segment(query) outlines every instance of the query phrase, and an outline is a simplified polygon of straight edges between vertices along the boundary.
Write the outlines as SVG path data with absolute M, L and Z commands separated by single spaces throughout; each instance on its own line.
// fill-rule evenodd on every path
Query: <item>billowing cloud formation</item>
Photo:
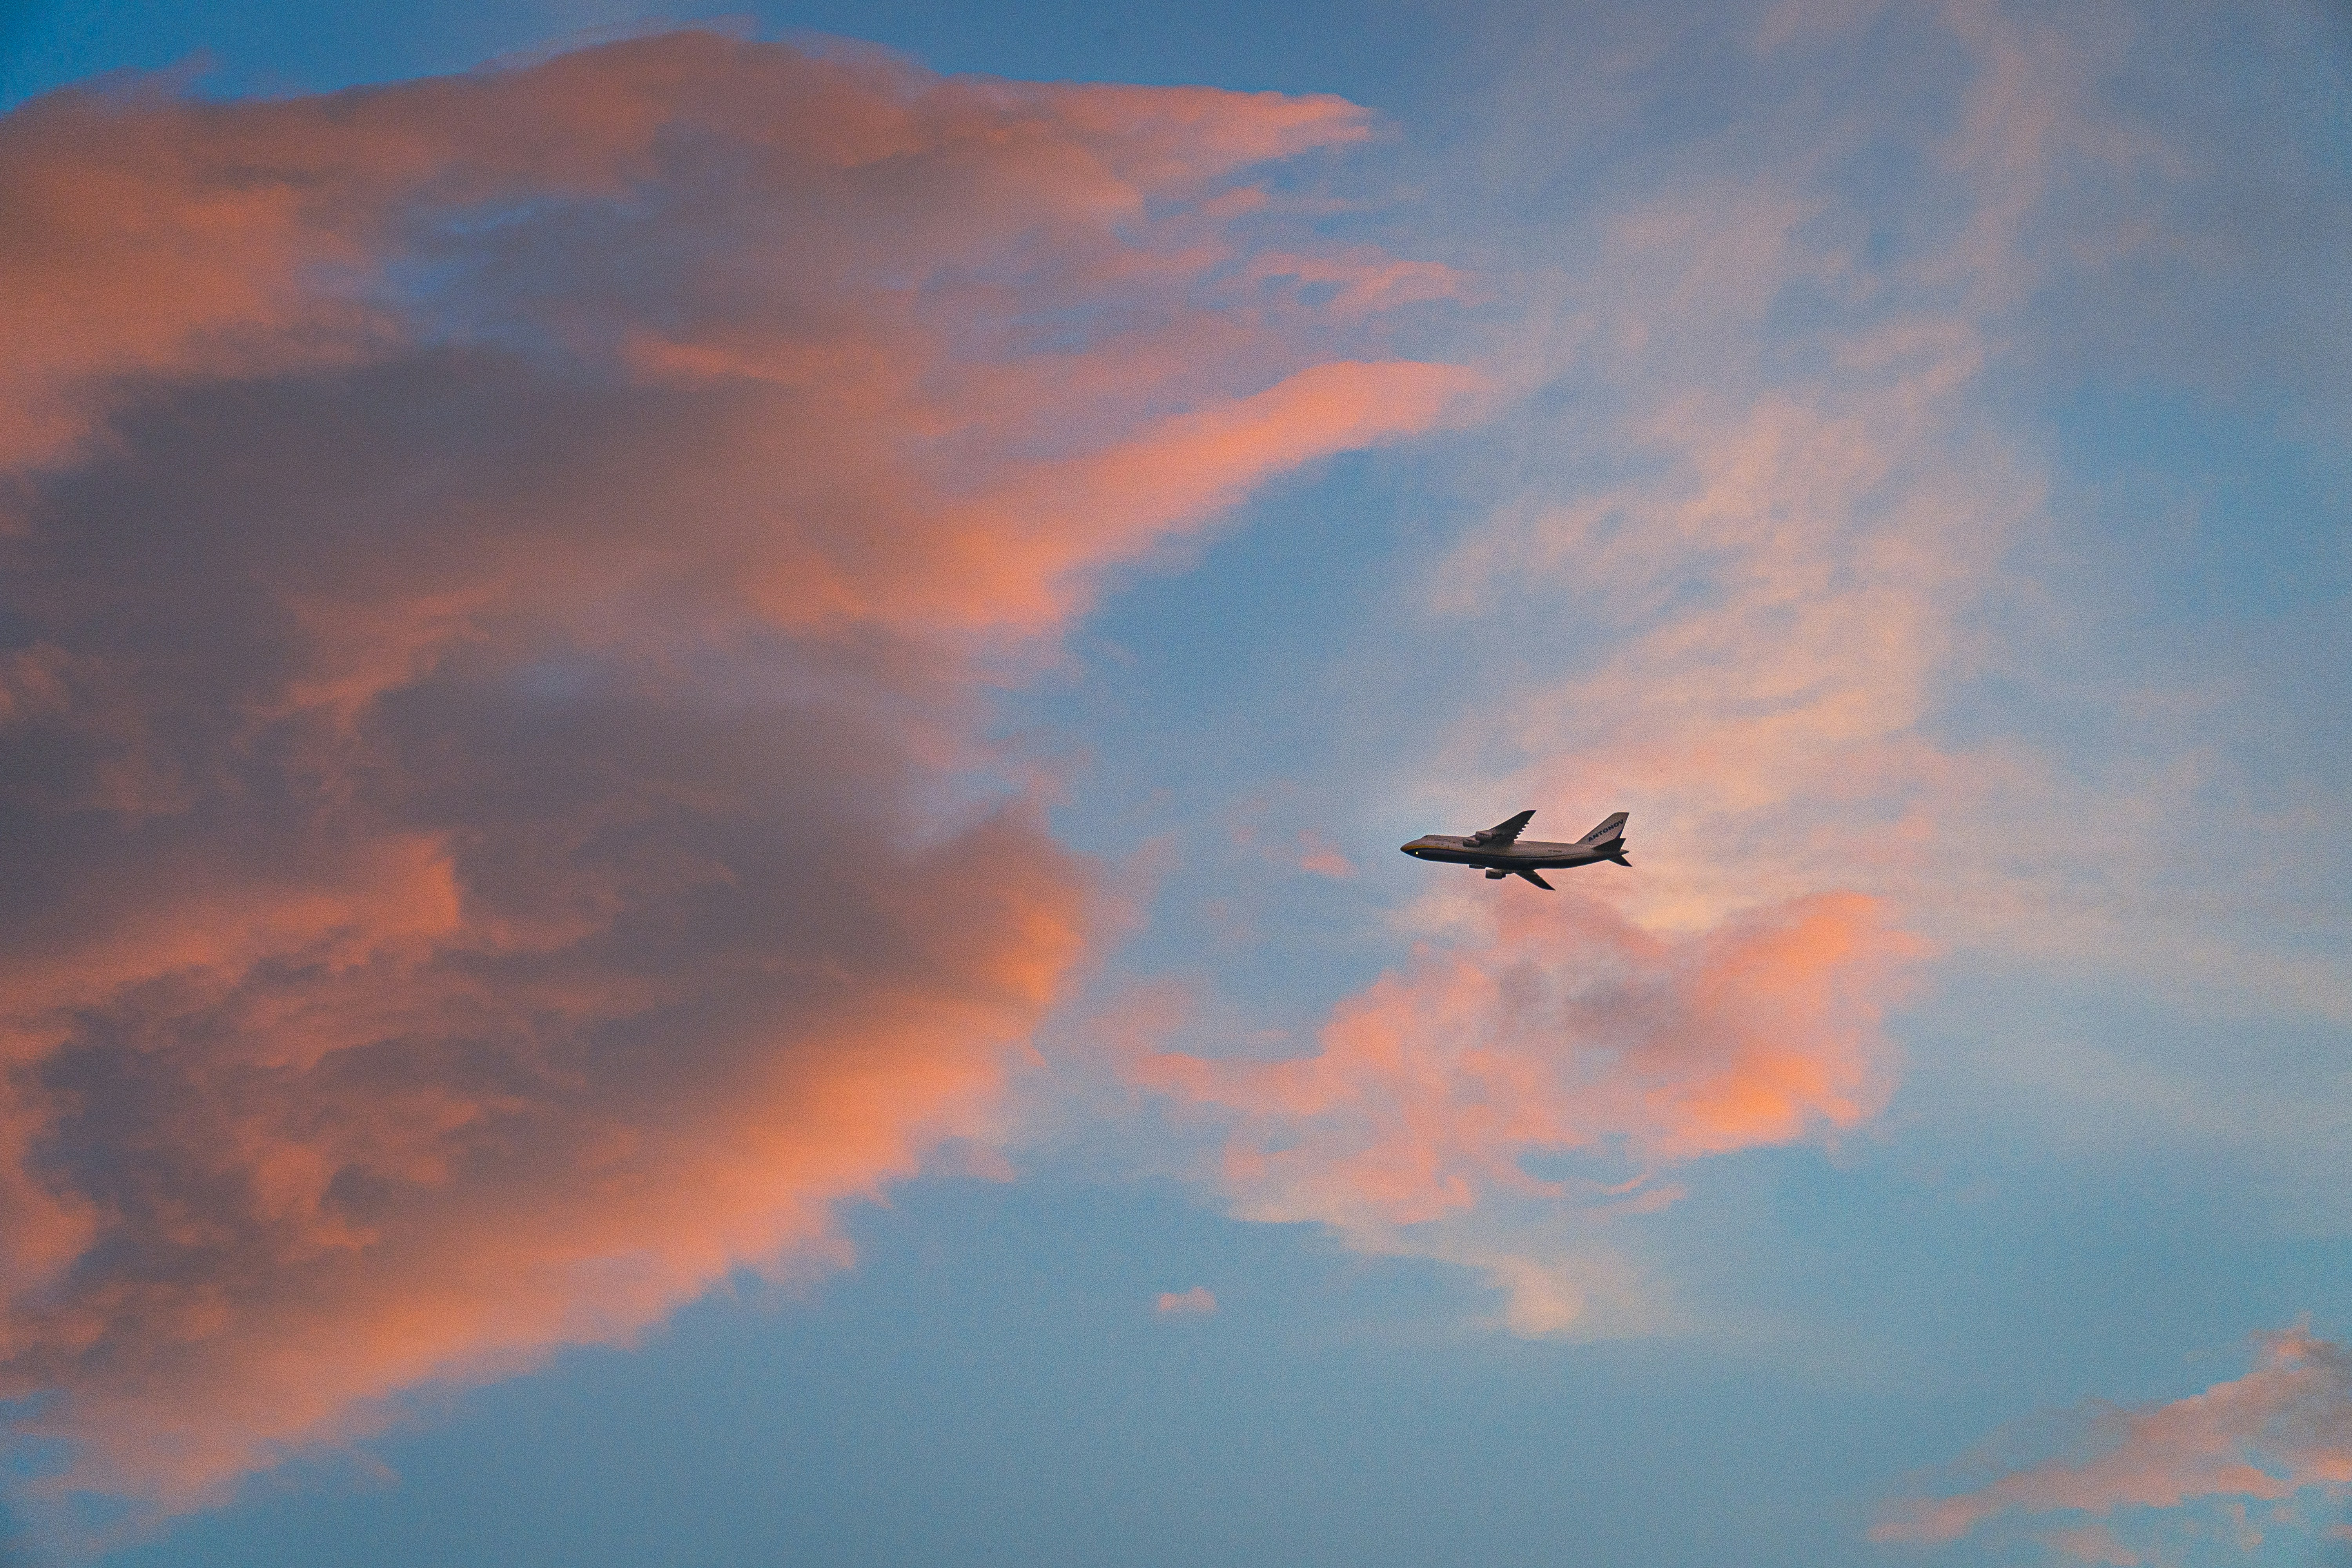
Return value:
M 2000 1476 L 1976 1489 L 1952 1497 L 1908 1499 L 1891 1507 L 1871 1533 L 1874 1541 L 1930 1542 L 1954 1541 L 2006 1510 L 2033 1515 L 2073 1510 L 2105 1516 L 2123 1509 L 2171 1510 L 2201 1500 L 2231 1498 L 2278 1502 L 2312 1487 L 2339 1499 L 2352 1483 L 2352 1361 L 2342 1348 L 2299 1327 L 2260 1337 L 2258 1364 L 2249 1374 L 2168 1404 L 2136 1410 L 2099 1406 L 2078 1413 L 2075 1424 L 2090 1458 L 2053 1459 Z M 2137 1563 L 2108 1530 L 2096 1526 L 2069 1532 L 2061 1545 L 2087 1562 Z
M 945 1138 L 986 1135 L 1001 1070 L 1087 944 L 1088 882 L 976 745 L 977 666 L 1061 625 L 1098 570 L 1198 521 L 1272 470 L 1429 424 L 1471 384 L 1447 367 L 1355 359 L 1367 302 L 1318 312 L 1286 280 L 1347 270 L 1375 295 L 1428 299 L 1449 285 L 1350 253 L 1252 271 L 1248 165 L 1360 138 L 1363 117 L 1337 100 L 939 79 L 897 62 L 682 35 L 586 50 L 520 69 L 260 105 L 68 92 L 0 120 L 0 287 L 12 323 L 0 397 L 5 586 L 0 616 L 0 1243 L 7 1256 L 0 1386 L 80 1455 L 69 1480 L 187 1502 L 299 1446 L 362 1430 L 402 1386 L 522 1366 L 558 1342 L 623 1337 L 729 1271 L 827 1249 L 829 1205 L 911 1171 Z
M 1335 1011 L 1313 1056 L 1272 1062 L 1147 1055 L 1133 1068 L 1140 1081 L 1187 1102 L 1223 1109 L 1235 1120 L 1219 1174 L 1239 1214 L 1260 1220 L 1327 1223 L 1366 1249 L 1443 1256 L 1486 1268 L 1509 1295 L 1508 1323 L 1522 1333 L 1558 1332 L 1575 1325 L 1587 1306 L 1585 1287 L 1526 1247 L 1488 1247 L 1458 1223 L 1500 1196 L 1571 1202 L 1593 1213 L 1652 1207 L 1674 1195 L 1666 1186 L 1539 1178 L 1522 1164 L 1528 1158 L 1581 1151 L 1628 1156 L 1646 1172 L 1702 1156 L 1783 1142 L 1858 1122 L 1882 1103 L 1891 1067 L 1879 1025 L 1916 943 L 1887 929 L 1867 899 L 1820 895 L 1752 911 L 1701 935 L 1647 932 L 1593 900 L 1569 894 L 1553 900 L 1500 900 L 1481 941 L 1422 951 L 1405 972 L 1390 973 Z

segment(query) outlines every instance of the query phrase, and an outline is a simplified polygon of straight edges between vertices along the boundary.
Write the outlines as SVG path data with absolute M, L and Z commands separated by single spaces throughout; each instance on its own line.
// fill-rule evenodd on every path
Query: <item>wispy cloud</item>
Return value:
M 2050 1531 L 2042 1538 L 2044 1544 L 2066 1559 L 2109 1568 L 2137 1568 L 2145 1560 L 2124 1544 L 2107 1526 L 2095 1524 Z
M 1499 901 L 1478 942 L 1426 951 L 1335 1011 L 1312 1056 L 1271 1061 L 1147 1054 L 1130 1069 L 1140 1083 L 1232 1119 L 1215 1178 L 1239 1215 L 1265 1221 L 1325 1223 L 1366 1251 L 1443 1256 L 1484 1268 L 1509 1296 L 1508 1323 L 1527 1334 L 1585 1329 L 1587 1259 L 1563 1259 L 1532 1234 L 1516 1247 L 1493 1226 L 1497 1203 L 1532 1199 L 1569 1206 L 1591 1220 L 1655 1208 L 1676 1194 L 1654 1174 L 1695 1158 L 1790 1142 L 1858 1122 L 1881 1104 L 1893 1067 L 1880 1026 L 1917 944 L 1885 929 L 1867 900 L 1827 896 L 1753 911 L 1701 936 L 1646 932 L 1598 902 L 1570 894 L 1551 901 Z M 1544 1179 L 1526 1168 L 1528 1158 L 1574 1151 L 1630 1162 L 1636 1179 Z
M 2309 1489 L 2336 1500 L 2352 1484 L 2352 1363 L 2342 1347 L 2298 1327 L 2262 1336 L 2254 1371 L 2178 1401 L 2133 1410 L 2096 1405 L 2067 1414 L 2064 1425 L 2085 1457 L 2061 1457 L 2001 1474 L 1970 1490 L 1947 1496 L 1909 1498 L 1890 1506 L 1870 1533 L 1876 1541 L 1932 1543 L 1957 1540 L 2001 1514 L 2114 1513 L 2125 1510 L 2170 1510 L 2225 1498 L 2279 1503 Z M 2092 1525 L 2060 1531 L 2055 1543 L 2083 1561 L 2127 1564 L 2141 1561 L 2105 1527 Z M 2229 1517 L 2249 1529 L 2242 1504 Z
M 1164 1292 L 1158 1296 L 1155 1305 L 1156 1313 L 1166 1316 L 1199 1316 L 1213 1314 L 1219 1308 L 1214 1293 L 1203 1286 L 1195 1286 L 1181 1292 Z
M 1281 1063 L 1160 1058 L 1142 1070 L 1160 1089 L 1240 1114 L 1213 1181 L 1243 1214 L 1323 1220 L 1365 1248 L 1456 1257 L 1517 1280 L 1512 1321 L 1551 1328 L 1594 1309 L 1563 1282 L 1579 1268 L 1621 1296 L 1633 1264 L 1598 1261 L 1633 1227 L 1584 1226 L 1517 1163 L 1532 1150 L 1620 1140 L 1653 1163 L 1807 1137 L 1867 1119 L 1888 1093 L 1896 1061 L 1875 1020 L 1927 945 L 2066 976 L 2179 989 L 2184 999 L 2340 1021 L 2352 1012 L 2341 968 L 2293 931 L 2215 921 L 2218 884 L 2178 851 L 2187 824 L 2230 820 L 2264 868 L 2340 862 L 2342 833 L 2235 800 L 2190 738 L 2160 723 L 2074 734 L 2066 718 L 2087 704 L 2063 672 L 2096 617 L 2028 571 L 2054 532 L 2048 440 L 2016 415 L 2014 375 L 2060 352 L 2052 300 L 2099 295 L 2098 320 L 2139 322 L 2153 363 L 2163 324 L 2121 307 L 2162 239 L 2151 210 L 2200 232 L 2213 172 L 2191 132 L 2135 106 L 2153 26 L 2120 6 L 2047 16 L 1986 3 L 1910 8 L 1837 3 L 1718 9 L 1709 25 L 1607 11 L 1521 34 L 1452 210 L 1494 256 L 1522 237 L 1522 264 L 1495 263 L 1521 328 L 1491 367 L 1527 397 L 1465 445 L 1463 487 L 1486 510 L 1431 574 L 1430 621 L 1473 650 L 1434 711 L 1453 720 L 1391 782 L 1442 821 L 1476 825 L 1517 804 L 1585 821 L 1630 808 L 1637 872 L 1578 883 L 1612 912 L 1518 911 L 1535 895 L 1440 880 L 1400 922 L 1430 943 L 1411 965 L 1334 1008 L 1318 1055 Z M 1623 984 L 1658 1005 L 1649 1027 L 1672 1039 L 1693 1015 L 1675 988 L 1778 921 L 1851 921 L 1853 936 L 1786 972 L 1805 994 L 1871 997 L 1867 1025 L 1823 1029 L 1834 1007 L 1789 1006 L 1769 966 L 1732 966 L 1709 993 L 1769 1037 L 1780 1076 L 1733 1050 L 1653 1121 L 1627 1077 L 1598 1070 L 1589 1022 L 1514 1034 L 1561 998 Z M 1701 1102 L 1718 1089 L 1727 1112 L 1710 1146 Z
M 1355 875 L 1356 867 L 1326 836 L 1313 829 L 1302 830 L 1298 837 L 1299 864 L 1300 869 L 1332 878 L 1347 878 Z

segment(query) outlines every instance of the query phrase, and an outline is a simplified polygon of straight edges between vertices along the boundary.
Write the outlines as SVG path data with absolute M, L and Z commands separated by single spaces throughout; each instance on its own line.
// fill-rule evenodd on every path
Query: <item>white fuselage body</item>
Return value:
M 1623 853 L 1622 839 L 1612 839 L 1605 844 L 1571 844 L 1521 840 L 1507 846 L 1473 845 L 1466 836 L 1428 835 L 1400 847 L 1404 853 L 1424 860 L 1508 871 L 1572 868 L 1607 859 Z

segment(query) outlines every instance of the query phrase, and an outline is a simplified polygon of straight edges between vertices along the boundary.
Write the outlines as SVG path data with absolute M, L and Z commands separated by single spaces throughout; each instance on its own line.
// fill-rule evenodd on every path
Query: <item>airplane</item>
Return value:
M 1623 831 L 1629 814 L 1615 812 L 1575 843 L 1570 844 L 1520 840 L 1519 836 L 1535 813 L 1528 809 L 1492 827 L 1466 837 L 1429 835 L 1401 846 L 1402 852 L 1421 859 L 1484 868 L 1488 880 L 1516 875 L 1546 890 L 1555 890 L 1538 873 L 1538 868 L 1567 868 L 1605 860 L 1631 868 L 1624 852 Z

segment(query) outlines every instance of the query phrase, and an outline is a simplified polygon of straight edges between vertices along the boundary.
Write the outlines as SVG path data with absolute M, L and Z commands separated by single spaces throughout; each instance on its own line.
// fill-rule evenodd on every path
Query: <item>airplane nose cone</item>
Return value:
M 1408 843 L 1400 847 L 1402 852 L 1411 855 L 1415 854 L 1417 847 L 1415 843 Z

